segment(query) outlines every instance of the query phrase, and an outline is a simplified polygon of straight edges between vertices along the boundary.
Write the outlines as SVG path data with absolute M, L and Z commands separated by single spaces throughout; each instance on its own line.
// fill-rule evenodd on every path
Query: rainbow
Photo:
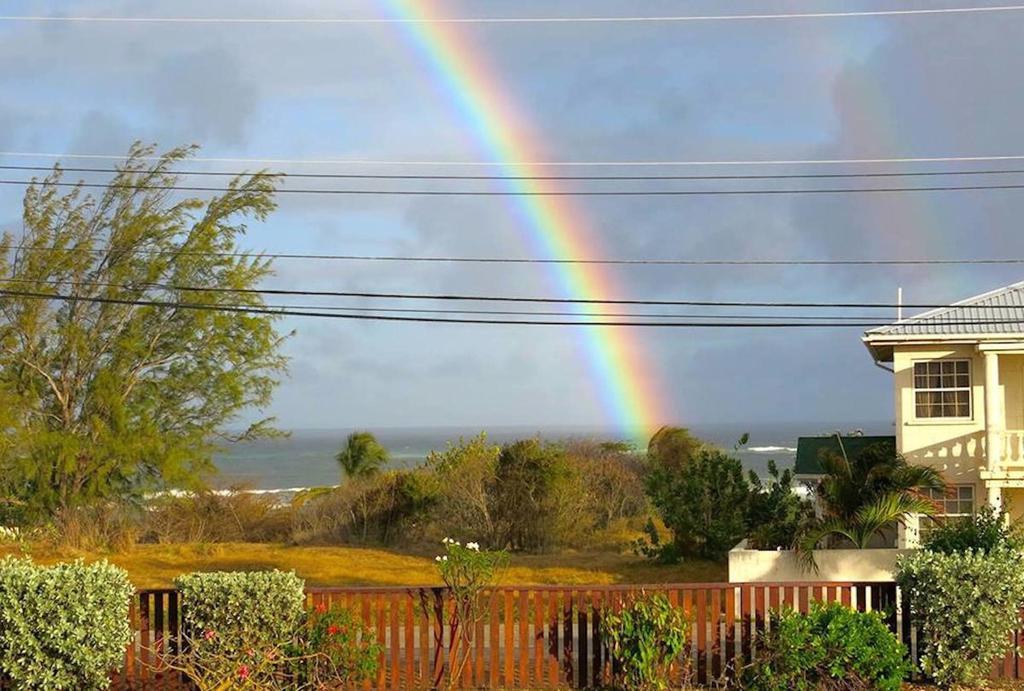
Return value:
M 421 0 L 389 0 L 387 6 L 396 18 L 414 20 L 400 25 L 408 40 L 457 109 L 478 143 L 505 176 L 538 176 L 546 172 L 529 162 L 543 160 L 542 148 L 521 112 L 510 102 L 498 77 L 489 69 L 483 56 L 472 48 L 454 24 L 437 23 L 428 2 Z M 638 440 L 672 419 L 657 377 L 637 333 L 627 327 L 581 326 L 582 344 L 605 415 L 620 433 Z M 511 198 L 527 240 L 537 256 L 554 259 L 595 259 L 603 254 L 583 212 L 566 197 L 520 196 Z M 601 299 L 620 295 L 610 274 L 598 264 L 551 264 L 552 278 L 565 297 Z M 543 191 L 548 182 L 528 180 L 509 180 L 512 190 L 527 192 Z M 601 307 L 580 307 L 583 315 Z

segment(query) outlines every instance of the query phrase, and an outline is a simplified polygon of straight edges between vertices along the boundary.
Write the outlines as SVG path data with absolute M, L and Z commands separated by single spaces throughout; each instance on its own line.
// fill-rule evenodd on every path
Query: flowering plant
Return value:
M 492 586 L 500 569 L 507 563 L 508 554 L 504 551 L 482 550 L 477 542 L 469 542 L 464 546 L 458 541 L 446 537 L 442 542 L 446 553 L 435 558 L 440 575 L 448 589 L 453 605 L 451 623 L 452 639 L 450 655 L 451 664 L 448 681 L 450 689 L 456 686 L 471 655 L 475 638 L 476 624 L 483 619 L 486 610 L 481 596 L 486 589 Z
M 347 684 L 372 678 L 377 673 L 382 647 L 377 641 L 373 630 L 365 625 L 353 612 L 337 603 L 328 604 L 321 602 L 307 610 L 305 629 L 298 638 L 295 649 L 288 651 L 295 658 L 306 657 L 299 676 L 306 676 L 318 689 L 317 683 Z

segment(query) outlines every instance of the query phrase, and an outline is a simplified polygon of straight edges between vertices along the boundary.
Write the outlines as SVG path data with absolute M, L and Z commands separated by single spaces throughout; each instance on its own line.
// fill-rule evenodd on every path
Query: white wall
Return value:
M 814 553 L 819 571 L 805 570 L 794 552 L 743 549 L 738 547 L 729 552 L 729 582 L 747 582 L 866 581 L 892 581 L 897 555 L 913 552 L 908 549 L 852 549 L 818 550 Z

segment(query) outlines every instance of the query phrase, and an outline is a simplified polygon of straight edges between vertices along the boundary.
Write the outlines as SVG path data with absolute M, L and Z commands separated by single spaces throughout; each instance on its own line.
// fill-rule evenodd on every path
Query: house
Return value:
M 862 338 L 876 364 L 893 372 L 897 449 L 912 463 L 930 464 L 942 472 L 952 491 L 933 497 L 940 506 L 939 518 L 967 515 L 986 502 L 994 506 L 1005 505 L 1013 518 L 1024 515 L 1024 281 L 867 331 Z M 927 530 L 929 521 L 911 521 L 900 536 L 901 546 L 915 546 L 920 530 Z

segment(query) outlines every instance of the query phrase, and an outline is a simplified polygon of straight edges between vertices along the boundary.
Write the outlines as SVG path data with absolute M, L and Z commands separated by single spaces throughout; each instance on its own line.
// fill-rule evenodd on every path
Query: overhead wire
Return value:
M 547 197 L 578 196 L 593 197 L 616 196 L 728 196 L 874 193 L 897 193 L 996 190 L 1013 190 L 1024 189 L 1024 183 L 1008 184 L 952 185 L 917 186 L 911 187 L 747 189 L 711 190 L 430 190 L 424 189 L 402 190 L 363 189 L 279 188 L 274 193 L 357 196 L 417 196 L 484 197 L 532 196 Z M 62 182 L 58 181 L 44 184 L 62 187 L 198 192 L 229 192 L 232 188 L 175 184 Z M 43 184 L 41 181 L 0 179 L 1 185 L 22 185 Z
M 1024 257 L 944 259 L 938 258 L 893 258 L 835 259 L 797 258 L 768 259 L 730 258 L 608 258 L 604 259 L 572 258 L 498 257 L 386 255 L 264 252 L 258 250 L 223 252 L 180 249 L 157 250 L 138 248 L 127 252 L 134 255 L 149 256 L 169 255 L 223 257 L 250 257 L 263 259 L 288 260 L 433 263 L 556 265 L 592 264 L 601 265 L 730 266 L 834 266 L 995 265 L 1024 265 Z M 7 247 L 8 252 L 73 253 L 106 254 L 115 250 L 102 248 L 38 246 L 15 244 Z
M 49 15 L 0 15 L 0 21 L 24 22 L 146 24 L 310 24 L 358 25 L 393 24 L 484 24 L 505 25 L 528 24 L 601 24 L 618 23 L 643 24 L 736 21 L 756 21 L 874 17 L 904 17 L 955 14 L 1003 13 L 1024 10 L 1024 5 L 989 5 L 936 8 L 910 8 L 816 12 L 744 13 L 705 15 L 561 16 L 473 17 L 263 17 L 141 16 Z

